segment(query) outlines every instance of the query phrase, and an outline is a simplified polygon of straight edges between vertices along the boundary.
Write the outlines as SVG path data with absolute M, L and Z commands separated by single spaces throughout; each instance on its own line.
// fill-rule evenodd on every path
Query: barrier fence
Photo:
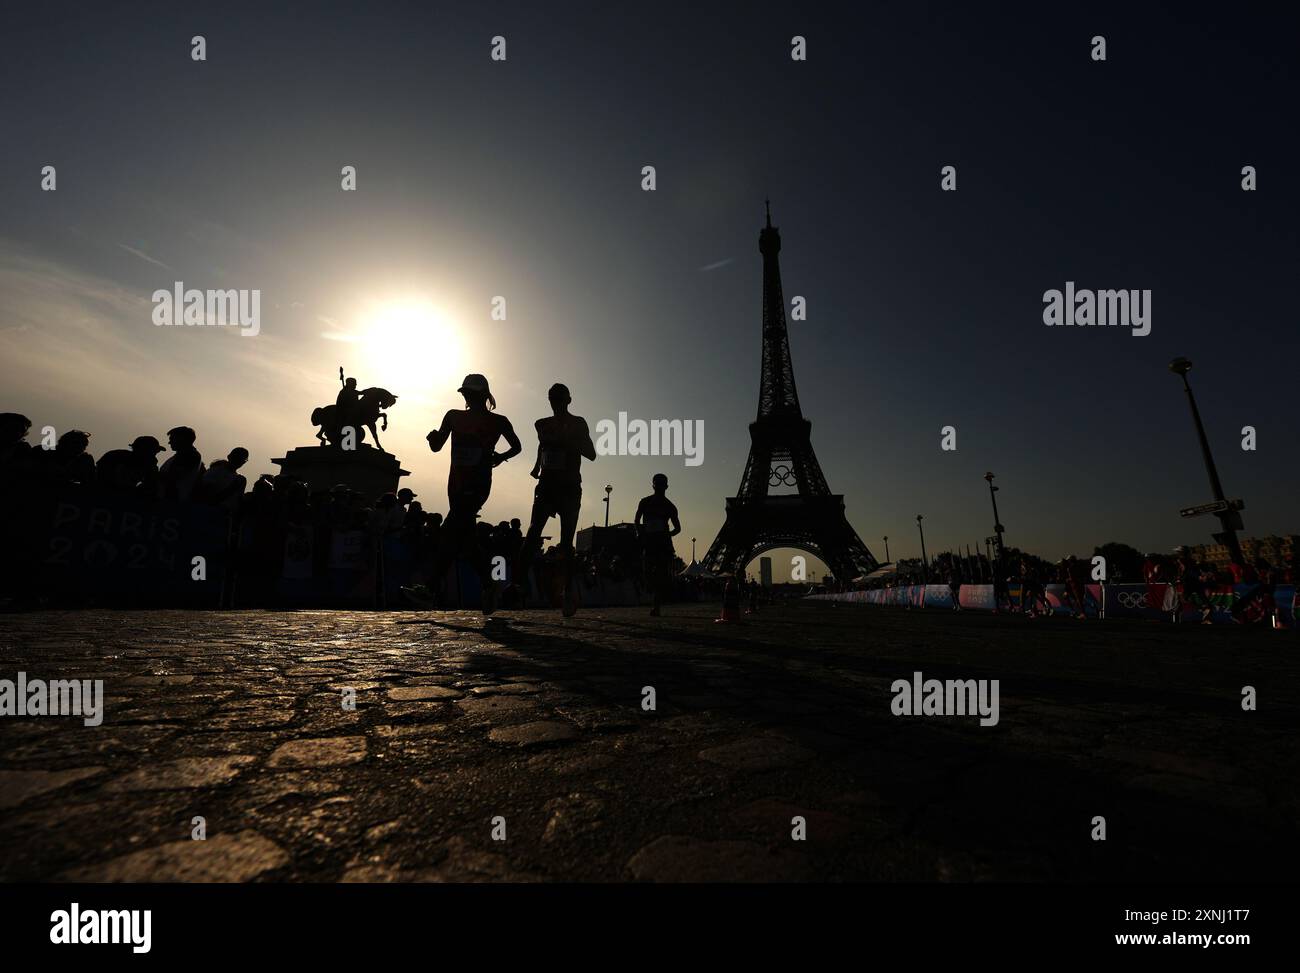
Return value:
M 1200 594 L 1188 598 L 1180 594 L 1175 586 L 1167 583 L 1089 584 L 1084 587 L 1084 613 L 1091 618 L 1140 618 L 1153 620 L 1201 622 L 1204 606 L 1210 609 L 1210 621 L 1217 624 L 1233 623 L 1239 615 L 1249 621 L 1267 621 L 1272 612 L 1267 607 L 1268 588 L 1260 585 L 1231 585 L 1209 586 Z M 953 608 L 952 593 L 947 584 L 915 584 L 867 590 L 809 595 L 808 599 L 918 608 Z M 962 584 L 959 589 L 959 603 L 964 610 L 993 611 L 997 608 L 994 584 Z M 1271 597 L 1281 624 L 1290 629 L 1296 628 L 1296 585 L 1272 585 Z M 1046 584 L 1046 600 L 1053 614 L 1077 614 L 1078 610 L 1065 584 Z M 1010 583 L 1007 588 L 1011 606 L 1020 609 L 1022 601 L 1021 584 Z
M 231 608 L 397 608 L 405 604 L 400 587 L 424 579 L 417 550 L 393 533 L 322 523 L 287 522 L 279 517 L 233 517 L 228 510 L 200 503 L 178 503 L 84 490 L 47 498 L 0 517 L 0 535 L 5 551 L 0 578 L 0 597 L 16 592 L 52 606 Z M 583 562 L 574 571 L 583 606 L 647 605 L 652 598 L 639 577 L 624 572 L 606 577 Z M 442 606 L 478 609 L 482 596 L 480 579 L 470 563 L 457 558 L 436 585 Z M 530 605 L 547 605 L 560 562 L 539 554 L 526 582 Z M 498 586 L 513 580 L 513 551 Z M 674 590 L 674 598 L 690 597 L 691 592 Z
M 50 498 L 27 509 L 11 510 L 3 519 L 5 589 L 37 588 L 52 595 L 53 602 L 214 608 L 265 607 L 396 607 L 402 603 L 399 589 L 416 575 L 416 553 L 394 536 L 361 529 L 249 517 L 235 523 L 227 510 L 198 503 L 180 504 L 83 491 Z M 1089 617 L 1123 617 L 1198 622 L 1206 606 L 1214 623 L 1268 620 L 1268 590 L 1258 585 L 1212 586 L 1192 597 L 1183 597 L 1172 584 L 1086 584 L 1083 609 Z M 952 609 L 952 594 L 947 584 L 914 585 L 807 596 L 815 600 Z M 635 576 L 607 577 L 579 571 L 584 605 L 644 605 L 650 595 Z M 457 561 L 440 582 L 446 603 L 477 608 L 481 594 L 477 576 L 467 563 Z M 997 608 L 993 584 L 962 584 L 958 593 L 962 609 L 992 611 Z M 1296 628 L 1295 585 L 1274 585 L 1270 595 L 1281 625 Z M 540 557 L 528 582 L 531 603 L 538 604 L 556 565 Z M 1053 614 L 1077 613 L 1065 584 L 1047 584 L 1045 597 Z M 1021 606 L 1021 586 L 1009 583 L 1010 605 Z M 698 592 L 681 590 L 674 597 L 698 597 Z

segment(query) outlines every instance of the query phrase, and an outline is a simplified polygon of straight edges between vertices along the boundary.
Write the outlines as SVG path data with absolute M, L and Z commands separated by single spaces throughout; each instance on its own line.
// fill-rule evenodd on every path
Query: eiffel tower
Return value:
M 764 551 L 787 546 L 807 551 L 825 562 L 837 580 L 846 581 L 875 569 L 877 562 L 846 519 L 843 496 L 831 493 L 810 443 L 811 422 L 802 415 L 793 376 L 778 259 L 780 244 L 779 229 L 771 224 L 769 200 L 765 227 L 760 231 L 759 248 L 763 258 L 763 319 L 762 364 L 757 420 L 750 424 L 751 448 L 737 495 L 726 500 L 726 521 L 704 558 L 703 567 L 716 573 L 735 573 Z M 797 492 L 771 493 L 770 488 L 797 488 Z

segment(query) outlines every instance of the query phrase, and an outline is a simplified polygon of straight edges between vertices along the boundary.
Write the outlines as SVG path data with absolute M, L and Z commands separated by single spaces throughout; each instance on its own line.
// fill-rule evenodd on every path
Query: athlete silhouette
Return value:
M 531 474 L 538 479 L 528 531 L 521 549 L 515 575 L 526 591 L 529 566 L 541 547 L 541 534 L 551 516 L 559 516 L 561 523 L 559 550 L 563 565 L 562 574 L 564 588 L 562 613 L 568 618 L 577 612 L 577 600 L 573 582 L 573 543 L 581 502 L 581 481 L 580 466 L 582 458 L 594 461 L 596 454 L 586 420 L 567 411 L 571 400 L 569 388 L 557 382 L 547 392 L 554 415 L 537 420 L 535 426 L 539 442 L 537 458 Z
M 640 501 L 634 520 L 642 545 L 646 579 L 653 592 L 653 605 L 650 615 L 658 617 L 660 613 L 663 593 L 669 582 L 674 551 L 672 537 L 680 533 L 681 527 L 677 507 L 665 496 L 669 480 L 661 472 L 652 478 L 653 493 Z
M 430 432 L 427 437 L 432 452 L 439 452 L 450 437 L 451 443 L 451 463 L 448 484 L 448 514 L 439 533 L 440 541 L 434 557 L 431 585 L 435 588 L 441 582 L 454 559 L 459 555 L 470 558 L 482 582 L 482 612 L 489 615 L 495 610 L 496 594 L 487 555 L 477 541 L 476 520 L 491 491 L 493 468 L 522 452 L 522 445 L 507 418 L 495 413 L 496 402 L 483 375 L 469 374 L 458 390 L 465 397 L 466 409 L 447 411 L 439 428 Z M 417 588 L 403 588 L 408 598 L 422 607 L 428 607 L 430 593 Z M 510 449 L 500 453 L 495 452 L 496 443 L 504 437 Z

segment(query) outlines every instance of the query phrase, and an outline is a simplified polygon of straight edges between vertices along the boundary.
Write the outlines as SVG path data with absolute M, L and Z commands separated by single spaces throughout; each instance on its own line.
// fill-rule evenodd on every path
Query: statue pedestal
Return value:
M 366 443 L 353 450 L 346 450 L 333 446 L 314 446 L 293 448 L 284 457 L 271 459 L 284 473 L 305 481 L 312 492 L 325 491 L 337 484 L 343 484 L 360 493 L 371 502 L 386 493 L 395 493 L 399 488 L 400 477 L 409 475 L 395 456 L 381 451 Z

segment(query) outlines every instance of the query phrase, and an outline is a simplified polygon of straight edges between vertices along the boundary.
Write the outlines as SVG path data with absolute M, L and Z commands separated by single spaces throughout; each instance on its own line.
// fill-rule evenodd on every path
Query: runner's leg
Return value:
M 530 516 L 529 527 L 517 557 L 514 574 L 516 584 L 520 586 L 522 597 L 526 598 L 529 585 L 529 574 L 534 559 L 541 549 L 542 544 L 541 537 L 547 522 L 552 515 L 552 510 L 547 500 L 544 486 L 540 481 L 535 490 L 534 500 Z
M 457 558 L 470 549 L 478 513 L 487 497 L 470 494 L 449 496 L 449 510 L 440 532 L 439 543 L 433 557 L 432 574 L 429 585 L 430 591 L 439 595 L 448 570 Z
M 580 511 L 581 494 L 580 487 L 572 487 L 570 493 L 567 489 L 558 513 L 561 521 L 560 550 L 563 560 L 564 582 L 564 615 L 569 616 L 576 612 L 576 593 L 573 589 L 573 568 L 574 556 L 573 541 Z

